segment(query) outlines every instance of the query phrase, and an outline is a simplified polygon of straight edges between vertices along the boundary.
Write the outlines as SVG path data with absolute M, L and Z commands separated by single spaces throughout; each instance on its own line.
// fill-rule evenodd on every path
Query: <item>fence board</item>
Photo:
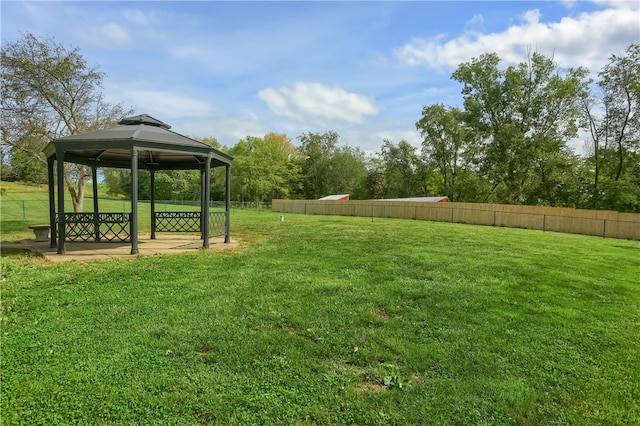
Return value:
M 536 206 L 503 205 L 497 204 L 400 202 L 377 200 L 324 201 L 316 200 L 277 200 L 272 201 L 272 211 L 285 213 L 374 217 L 409 219 L 461 223 L 531 229 L 598 236 L 623 239 L 640 240 L 640 213 L 620 213 L 613 211 L 604 211 Z

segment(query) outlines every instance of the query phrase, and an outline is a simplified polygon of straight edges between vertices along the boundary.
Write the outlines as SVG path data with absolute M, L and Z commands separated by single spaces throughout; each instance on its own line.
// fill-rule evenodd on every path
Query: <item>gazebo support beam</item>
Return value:
M 210 188 L 211 166 L 211 157 L 207 155 L 204 172 L 203 199 L 202 219 L 203 229 L 203 248 L 208 250 L 209 246 L 209 225 L 210 195 Z
M 138 243 L 138 150 L 134 147 L 131 151 L 131 210 L 130 227 L 131 249 L 131 254 L 135 255 L 139 254 Z
M 93 201 L 94 223 L 95 241 L 98 242 L 100 241 L 100 229 L 99 214 L 98 216 L 99 210 L 98 191 L 97 170 L 97 166 L 93 165 L 91 166 L 92 172 L 92 189 Z
M 151 219 L 151 240 L 156 239 L 156 225 L 155 202 L 156 195 L 155 180 L 155 170 L 151 169 L 150 172 L 150 195 L 151 201 L 150 199 Z
M 57 242 L 56 229 L 57 231 L 55 212 L 55 205 L 54 168 L 54 164 L 55 158 L 52 156 L 47 159 L 48 179 L 49 210 L 50 228 L 51 235 L 50 244 L 50 248 L 54 248 L 57 247 Z
M 226 168 L 226 186 L 225 209 L 226 215 L 225 220 L 225 243 L 230 243 L 230 217 L 231 183 L 231 165 L 229 164 L 225 166 Z
M 203 165 L 200 170 L 200 213 L 201 211 L 200 220 L 200 237 L 203 241 L 205 237 L 204 232 L 205 223 L 204 220 L 204 214 L 205 192 L 205 170 Z M 203 245 L 204 248 L 204 242 Z
M 64 192 L 64 150 L 58 149 L 56 152 L 57 174 L 58 204 L 58 224 L 57 254 L 65 254 L 65 223 Z

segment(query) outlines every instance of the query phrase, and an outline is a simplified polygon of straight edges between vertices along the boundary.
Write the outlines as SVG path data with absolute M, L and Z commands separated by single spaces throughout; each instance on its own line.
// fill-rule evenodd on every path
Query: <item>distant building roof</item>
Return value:
M 405 198 L 387 199 L 381 200 L 384 201 L 396 201 L 419 202 L 447 202 L 449 197 L 445 196 L 439 196 L 437 197 L 413 197 Z
M 349 200 L 350 194 L 339 194 L 335 195 L 331 195 L 320 198 L 319 200 Z

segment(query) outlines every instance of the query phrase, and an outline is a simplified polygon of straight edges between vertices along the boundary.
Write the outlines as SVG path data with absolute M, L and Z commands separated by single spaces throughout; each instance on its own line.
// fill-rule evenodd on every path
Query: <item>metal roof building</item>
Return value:
M 317 200 L 328 201 L 346 201 L 350 199 L 350 194 L 337 194 L 335 195 L 331 195 L 323 197 Z
M 446 196 L 440 196 L 436 197 L 413 197 L 405 198 L 387 199 L 383 199 L 379 201 L 396 201 L 417 202 L 430 202 L 434 203 L 443 202 L 448 202 L 448 197 Z

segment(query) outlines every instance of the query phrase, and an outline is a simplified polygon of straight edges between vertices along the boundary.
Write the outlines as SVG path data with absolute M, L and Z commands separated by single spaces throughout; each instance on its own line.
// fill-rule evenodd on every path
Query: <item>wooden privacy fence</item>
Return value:
M 303 214 L 331 215 L 395 218 L 471 224 L 540 230 L 599 236 L 609 238 L 640 240 L 640 214 L 609 211 L 548 207 L 493 204 L 458 203 L 435 203 L 373 200 L 328 201 L 310 200 L 294 200 L 274 199 L 272 203 L 272 210 L 276 212 Z

